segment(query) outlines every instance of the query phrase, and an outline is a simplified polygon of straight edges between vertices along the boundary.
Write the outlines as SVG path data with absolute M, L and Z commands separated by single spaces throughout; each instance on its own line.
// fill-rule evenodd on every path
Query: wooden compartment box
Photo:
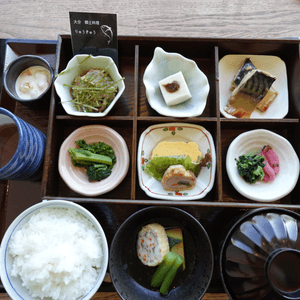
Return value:
M 226 170 L 226 155 L 229 145 L 236 136 L 249 130 L 262 128 L 270 130 L 281 135 L 290 141 L 298 156 L 300 156 L 299 126 L 300 112 L 300 96 L 299 41 L 294 39 L 272 40 L 220 39 L 143 37 L 119 36 L 119 70 L 121 75 L 125 77 L 126 88 L 122 96 L 107 116 L 100 118 L 77 117 L 66 114 L 53 87 L 49 96 L 49 103 L 43 108 L 30 108 L 18 103 L 12 103 L 3 88 L 1 94 L 1 105 L 38 128 L 47 134 L 47 142 L 42 180 L 36 183 L 0 181 L 0 229 L 1 239 L 8 225 L 26 208 L 44 199 L 50 200 L 61 199 L 77 202 L 92 212 L 102 225 L 110 245 L 113 237 L 119 226 L 132 214 L 145 206 L 154 205 L 166 205 L 178 207 L 192 214 L 205 228 L 212 242 L 215 259 L 213 276 L 208 293 L 224 292 L 219 273 L 219 254 L 223 239 L 235 221 L 250 209 L 261 207 L 280 207 L 300 212 L 299 195 L 300 185 L 299 180 L 293 191 L 283 199 L 270 203 L 257 202 L 249 200 L 238 193 L 230 183 Z M 211 133 L 215 145 L 217 160 L 215 180 L 212 190 L 202 199 L 190 201 L 176 201 L 158 200 L 147 196 L 138 184 L 137 165 L 137 148 L 141 133 L 152 124 L 182 122 L 202 125 Z M 278 56 L 286 63 L 289 98 L 289 113 L 282 119 L 228 119 L 223 117 L 220 112 L 219 77 L 219 60 L 227 54 L 261 54 Z M 115 189 L 108 193 L 97 197 L 87 198 L 70 190 L 58 174 L 58 158 L 60 146 L 66 137 L 76 129 L 89 124 L 99 124 L 111 127 L 123 136 L 129 150 L 130 158 L 130 166 L 126 177 Z M 195 61 L 208 78 L 210 86 L 210 91 L 205 109 L 201 116 L 190 118 L 173 118 L 160 115 L 149 106 L 143 82 L 143 74 L 152 58 L 157 45 L 168 52 L 176 52 Z M 12 41 L 8 44 L 18 55 L 33 54 L 44 56 L 51 62 L 56 74 L 62 71 L 73 56 L 70 35 L 60 35 L 57 42 L 33 41 Z M 112 286 L 103 284 L 99 291 L 103 291 Z
M 174 201 L 152 199 L 139 186 L 137 174 L 137 148 L 140 136 L 145 129 L 154 124 L 174 122 L 183 122 L 201 125 L 211 133 L 215 144 L 217 160 L 215 183 L 212 190 L 202 199 L 190 201 L 176 201 L 177 205 L 215 206 L 226 205 L 252 207 L 268 205 L 298 205 L 299 182 L 291 193 L 282 199 L 270 204 L 259 203 L 248 199 L 238 193 L 230 183 L 225 166 L 226 155 L 228 147 L 233 139 L 240 134 L 249 130 L 261 128 L 270 130 L 281 135 L 290 141 L 299 156 L 299 127 L 300 109 L 299 88 L 297 83 L 299 78 L 299 43 L 295 40 L 244 40 L 181 38 L 130 37 L 126 36 L 119 36 L 119 68 L 121 75 L 125 77 L 126 90 L 121 98 L 107 116 L 100 118 L 94 118 L 71 116 L 66 114 L 61 105 L 58 95 L 53 91 L 50 109 L 50 126 L 48 132 L 48 140 L 42 188 L 42 196 L 46 199 L 55 198 L 85 201 L 98 201 L 110 203 L 139 204 L 151 205 L 156 204 L 174 205 Z M 239 54 L 274 55 L 279 57 L 286 63 L 289 98 L 289 111 L 286 117 L 282 119 L 229 119 L 222 116 L 220 112 L 219 95 L 219 60 L 227 54 Z M 100 124 L 110 126 L 123 136 L 130 152 L 131 166 L 125 180 L 112 191 L 106 194 L 88 199 L 70 190 L 64 183 L 58 173 L 58 151 L 63 140 L 75 129 L 88 124 Z M 191 118 L 177 118 L 162 116 L 152 109 L 148 103 L 143 82 L 143 73 L 153 57 L 154 49 L 159 46 L 168 52 L 176 52 L 195 61 L 208 78 L 210 86 L 210 90 L 206 106 L 202 115 Z M 58 41 L 57 54 L 57 73 L 61 72 L 72 57 L 71 40 L 69 36 L 60 36 Z

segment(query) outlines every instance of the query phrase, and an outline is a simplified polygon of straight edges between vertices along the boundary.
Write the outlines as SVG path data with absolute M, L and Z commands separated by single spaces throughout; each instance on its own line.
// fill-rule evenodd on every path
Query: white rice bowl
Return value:
M 107 269 L 108 259 L 108 248 L 106 238 L 101 226 L 91 213 L 81 206 L 71 202 L 59 200 L 44 201 L 29 208 L 17 217 L 7 230 L 1 243 L 0 260 L 0 268 L 1 280 L 5 289 L 12 299 L 46 299 L 61 300 L 90 299 L 98 289 L 104 278 Z

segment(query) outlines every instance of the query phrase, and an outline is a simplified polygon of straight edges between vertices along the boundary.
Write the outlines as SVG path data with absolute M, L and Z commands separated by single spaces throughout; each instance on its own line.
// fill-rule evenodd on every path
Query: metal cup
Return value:
M 46 141 L 46 137 L 42 132 L 4 108 L 0 108 L 0 180 L 5 180 L 34 181 L 40 179 L 42 175 L 42 171 Z

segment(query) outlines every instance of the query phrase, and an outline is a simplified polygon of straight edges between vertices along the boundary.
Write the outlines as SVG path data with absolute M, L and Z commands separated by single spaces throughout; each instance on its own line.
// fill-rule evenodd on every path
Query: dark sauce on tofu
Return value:
M 172 93 L 173 93 L 179 90 L 180 86 L 179 82 L 175 81 L 171 82 L 173 83 L 169 83 L 165 85 L 163 85 L 167 91 L 167 92 Z

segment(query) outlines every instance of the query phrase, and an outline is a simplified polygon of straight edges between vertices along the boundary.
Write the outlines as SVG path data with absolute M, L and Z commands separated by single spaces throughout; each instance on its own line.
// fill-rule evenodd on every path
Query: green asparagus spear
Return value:
M 174 254 L 176 255 L 176 258 L 171 267 L 167 273 L 164 279 L 160 288 L 160 293 L 167 296 L 169 288 L 175 277 L 178 269 L 181 265 L 183 263 L 183 259 L 181 255 Z
M 151 286 L 154 287 L 159 287 L 160 285 L 163 281 L 168 271 L 169 271 L 173 264 L 175 260 L 177 255 L 176 254 L 172 252 L 168 252 L 164 257 L 163 260 L 157 269 L 152 278 L 151 282 Z

